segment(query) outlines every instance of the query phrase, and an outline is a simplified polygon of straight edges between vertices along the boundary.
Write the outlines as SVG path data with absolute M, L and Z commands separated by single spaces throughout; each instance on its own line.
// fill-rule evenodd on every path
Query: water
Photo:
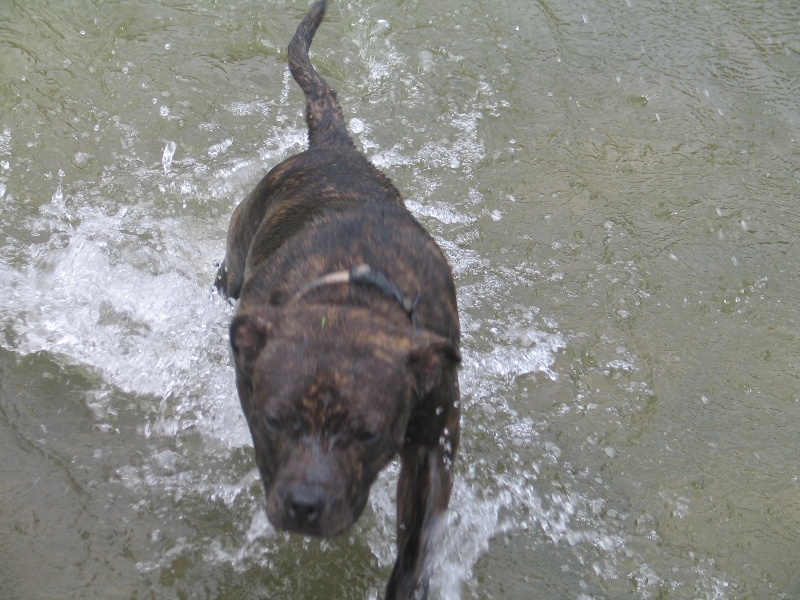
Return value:
M 339 93 L 355 139 L 404 192 L 412 209 L 443 245 L 456 271 L 464 334 L 464 433 L 450 520 L 435 563 L 435 598 L 794 598 L 800 596 L 796 551 L 800 528 L 798 341 L 800 141 L 798 7 L 788 2 L 622 2 L 578 6 L 570 2 L 431 3 L 354 2 L 333 4 L 315 42 L 313 59 Z M 267 168 L 305 145 L 302 98 L 285 70 L 285 45 L 307 6 L 302 2 L 79 2 L 7 4 L 0 7 L 0 444 L 0 596 L 11 598 L 380 598 L 393 558 L 395 464 L 375 486 L 367 512 L 348 535 L 324 541 L 286 536 L 268 526 L 245 423 L 238 408 L 225 336 L 232 308 L 210 290 L 231 210 Z

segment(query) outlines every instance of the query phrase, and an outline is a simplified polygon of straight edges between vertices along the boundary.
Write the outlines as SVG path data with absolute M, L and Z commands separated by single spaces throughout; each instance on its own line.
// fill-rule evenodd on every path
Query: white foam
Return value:
M 21 272 L 0 266 L 0 277 L 8 291 L 0 297 L 2 327 L 12 334 L 0 339 L 0 344 L 19 353 L 49 352 L 98 373 L 106 384 L 130 393 L 171 399 L 171 416 L 183 425 L 207 427 L 212 432 L 226 429 L 222 437 L 231 447 L 248 443 L 235 400 L 225 338 L 230 307 L 210 291 L 211 269 L 198 273 L 193 262 L 198 255 L 181 223 L 166 218 L 154 223 L 138 210 L 121 210 L 112 217 L 86 205 L 73 214 L 69 211 L 60 186 L 33 228 L 56 233 L 46 247 L 31 247 L 30 265 Z M 149 434 L 170 428 L 166 421 L 157 419 L 142 430 Z M 134 231 L 143 232 L 149 229 L 154 239 L 167 241 L 144 245 Z M 103 411 L 103 395 L 89 401 Z M 201 398 L 202 410 L 198 411 L 196 398 Z

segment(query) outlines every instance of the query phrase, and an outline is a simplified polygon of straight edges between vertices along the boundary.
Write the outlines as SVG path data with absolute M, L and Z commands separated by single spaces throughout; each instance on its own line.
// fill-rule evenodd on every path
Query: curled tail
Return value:
M 312 147 L 334 141 L 352 143 L 347 133 L 341 108 L 335 92 L 317 72 L 311 63 L 308 52 L 315 33 L 323 19 L 326 7 L 326 0 L 321 0 L 313 5 L 298 27 L 289 45 L 288 53 L 290 70 L 293 77 L 305 94 L 307 104 L 306 111 L 306 118 L 309 131 L 309 145 Z

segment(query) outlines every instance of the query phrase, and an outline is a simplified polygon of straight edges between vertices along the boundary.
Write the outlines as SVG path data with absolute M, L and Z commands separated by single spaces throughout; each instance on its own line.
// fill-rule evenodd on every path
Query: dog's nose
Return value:
M 308 486 L 299 486 L 288 491 L 285 500 L 285 505 L 287 513 L 290 519 L 297 527 L 302 528 L 307 525 L 315 524 L 321 517 L 324 506 L 324 495 L 321 490 Z

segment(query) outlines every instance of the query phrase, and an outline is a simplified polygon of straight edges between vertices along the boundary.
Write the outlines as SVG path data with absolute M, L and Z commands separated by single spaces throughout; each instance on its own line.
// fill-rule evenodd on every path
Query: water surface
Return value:
M 443 2 L 333 2 L 314 43 L 313 61 L 338 92 L 356 142 L 399 185 L 411 208 L 445 248 L 456 273 L 464 334 L 464 433 L 449 525 L 436 556 L 434 598 L 797 598 L 800 594 L 796 549 L 800 530 L 800 330 L 798 326 L 800 193 L 800 7 L 785 1 L 627 2 L 577 4 L 563 1 Z M 379 598 L 393 562 L 395 464 L 375 486 L 365 515 L 347 535 L 325 541 L 282 535 L 267 523 L 247 429 L 238 407 L 225 337 L 232 310 L 211 287 L 232 209 L 269 167 L 305 146 L 302 97 L 285 70 L 285 46 L 308 5 L 292 0 L 76 2 L 6 2 L 0 9 L 0 496 L 0 596 L 11 598 Z

